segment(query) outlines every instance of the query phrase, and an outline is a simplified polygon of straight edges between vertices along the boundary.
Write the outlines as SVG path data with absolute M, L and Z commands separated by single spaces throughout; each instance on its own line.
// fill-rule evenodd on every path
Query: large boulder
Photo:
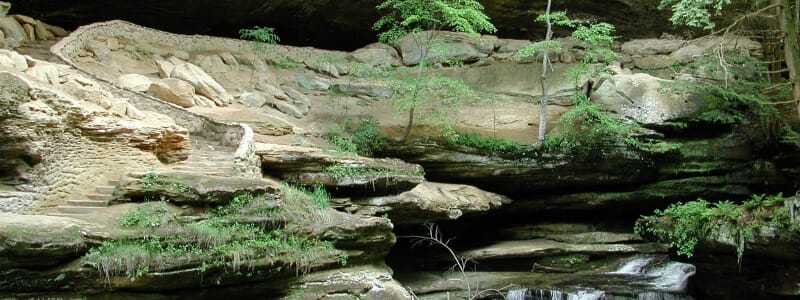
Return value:
M 467 62 L 474 62 L 487 57 L 494 51 L 494 39 L 464 33 L 444 31 L 426 31 L 422 32 L 409 34 L 394 42 L 396 47 L 399 51 L 405 65 L 418 65 L 423 58 L 423 54 L 427 53 L 426 62 L 448 62 L 452 61 Z
M 149 90 L 148 91 L 160 99 L 180 106 L 186 108 L 195 106 L 194 97 L 195 90 L 193 86 L 185 81 L 174 78 L 165 78 L 150 85 Z
M 2 31 L 5 38 L 4 41 L 6 46 L 13 47 L 17 46 L 23 41 L 27 40 L 28 38 L 27 34 L 22 26 L 16 20 L 16 19 L 10 16 L 4 16 L 0 18 L 0 30 Z
M 687 117 L 698 111 L 703 103 L 702 98 L 689 95 L 672 92 L 662 86 L 663 80 L 647 74 L 640 73 L 636 74 L 615 74 L 605 81 L 591 96 L 592 101 L 600 105 L 606 110 L 623 115 L 643 124 L 656 124 Z
M 631 55 L 636 55 L 643 56 L 659 54 L 669 54 L 677 50 L 687 43 L 686 41 L 678 39 L 636 39 L 623 43 L 621 47 L 623 53 Z
M 171 74 L 170 77 L 183 80 L 191 84 L 197 93 L 204 96 L 214 101 L 217 106 L 224 106 L 230 104 L 233 98 L 220 84 L 200 68 L 193 64 L 189 63 L 176 65 Z
M 423 182 L 411 190 L 395 195 L 376 197 L 358 201 L 362 205 L 375 207 L 374 214 L 386 213 L 396 224 L 413 223 L 424 223 L 434 221 L 441 221 L 454 220 L 464 216 L 472 216 L 486 213 L 507 204 L 511 203 L 511 199 L 501 195 L 489 192 L 470 186 L 465 185 Z
M 366 64 L 372 67 L 378 67 L 383 68 L 400 65 L 400 57 L 396 49 L 395 49 L 389 45 L 380 43 L 373 43 L 356 50 L 351 53 L 353 60 Z
M 117 81 L 121 87 L 129 89 L 135 91 L 140 92 L 144 92 L 148 91 L 153 83 L 151 79 L 143 75 L 137 74 L 124 74 L 119 77 Z

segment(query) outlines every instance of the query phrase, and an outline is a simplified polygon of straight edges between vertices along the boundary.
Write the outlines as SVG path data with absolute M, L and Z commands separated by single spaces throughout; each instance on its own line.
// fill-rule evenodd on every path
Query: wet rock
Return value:
M 459 252 L 459 256 L 471 259 L 476 261 L 505 259 L 528 258 L 577 253 L 593 255 L 629 254 L 642 253 L 666 253 L 668 248 L 664 245 L 660 244 L 574 244 L 542 239 L 536 239 L 534 240 L 512 241 L 505 241 L 496 243 L 475 249 Z

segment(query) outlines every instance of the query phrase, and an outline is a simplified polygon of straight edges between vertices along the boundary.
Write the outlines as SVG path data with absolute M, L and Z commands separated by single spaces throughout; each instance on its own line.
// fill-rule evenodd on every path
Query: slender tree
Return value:
M 409 136 L 414 122 L 414 112 L 421 100 L 420 92 L 423 84 L 423 69 L 428 62 L 430 49 L 438 43 L 438 30 L 448 29 L 454 31 L 475 34 L 479 32 L 492 32 L 497 31 L 483 12 L 483 6 L 475 0 L 386 0 L 376 7 L 381 10 L 388 10 L 387 14 L 380 18 L 372 27 L 376 30 L 383 30 L 379 35 L 379 41 L 384 42 L 391 42 L 410 34 L 421 53 L 421 58 L 417 68 L 417 74 L 413 84 L 414 87 L 410 97 L 402 107 L 408 111 L 408 121 L 403 135 L 400 139 L 400 143 L 405 143 Z M 427 30 L 431 31 L 425 38 L 420 33 Z

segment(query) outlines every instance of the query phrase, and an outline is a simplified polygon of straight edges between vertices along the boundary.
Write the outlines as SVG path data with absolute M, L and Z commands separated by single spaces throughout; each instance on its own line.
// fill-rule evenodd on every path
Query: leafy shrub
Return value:
M 543 145 L 547 149 L 561 148 L 572 149 L 580 147 L 596 147 L 621 140 L 630 145 L 639 145 L 638 140 L 628 137 L 630 133 L 639 127 L 637 124 L 619 119 L 621 118 L 613 116 L 601 109 L 598 105 L 591 102 L 582 94 L 576 94 L 574 101 L 574 107 L 563 114 L 555 124 L 560 130 L 560 134 L 546 138 Z
M 369 156 L 387 145 L 387 138 L 382 135 L 378 129 L 379 121 L 371 115 L 362 114 L 357 116 L 359 122 L 354 122 L 351 117 L 346 118 L 341 125 L 332 126 L 328 131 L 325 139 L 334 146 L 339 152 Z
M 456 132 L 447 142 L 451 144 L 468 146 L 478 149 L 492 151 L 490 152 L 520 153 L 530 149 L 513 140 L 505 138 L 498 138 L 490 136 L 483 136 L 477 133 L 471 132 Z

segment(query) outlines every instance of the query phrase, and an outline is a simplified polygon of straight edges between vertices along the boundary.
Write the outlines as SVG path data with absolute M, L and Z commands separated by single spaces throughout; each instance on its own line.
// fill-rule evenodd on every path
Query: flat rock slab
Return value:
M 422 166 L 407 163 L 397 159 L 375 159 L 315 148 L 272 144 L 256 143 L 256 154 L 260 156 L 264 173 L 301 185 L 323 184 L 328 190 L 335 194 L 346 194 L 351 196 L 366 195 L 383 195 L 399 193 L 410 190 L 425 180 Z
M 423 182 L 411 190 L 398 195 L 371 198 L 357 202 L 362 205 L 375 207 L 372 211 L 376 213 L 387 213 L 395 224 L 412 224 L 436 221 L 454 220 L 464 216 L 482 214 L 501 207 L 512 202 L 510 198 L 497 194 L 485 191 L 475 187 L 467 185 Z
M 478 261 L 485 260 L 511 259 L 520 258 L 531 258 L 556 255 L 578 253 L 592 255 L 624 254 L 645 253 L 664 253 L 668 250 L 666 246 L 659 244 L 573 244 L 543 239 L 533 239 L 535 240 L 511 241 L 505 241 L 493 244 L 480 248 L 458 253 L 459 256 Z
M 143 174 L 131 174 L 124 178 L 114 191 L 112 204 L 121 201 L 118 199 L 142 199 L 149 198 L 153 200 L 159 200 L 162 196 L 171 202 L 179 205 L 184 204 L 195 206 L 205 206 L 209 204 L 222 205 L 229 203 L 237 194 L 245 193 L 260 194 L 277 192 L 274 183 L 262 180 L 237 177 L 223 177 L 198 174 L 154 173 L 147 173 Z
M 0 213 L 0 269 L 22 268 L 33 269 L 55 266 L 80 256 L 88 250 L 89 246 L 83 237 L 88 232 L 86 228 L 93 227 L 89 223 L 76 219 L 60 217 L 37 215 L 23 215 Z

